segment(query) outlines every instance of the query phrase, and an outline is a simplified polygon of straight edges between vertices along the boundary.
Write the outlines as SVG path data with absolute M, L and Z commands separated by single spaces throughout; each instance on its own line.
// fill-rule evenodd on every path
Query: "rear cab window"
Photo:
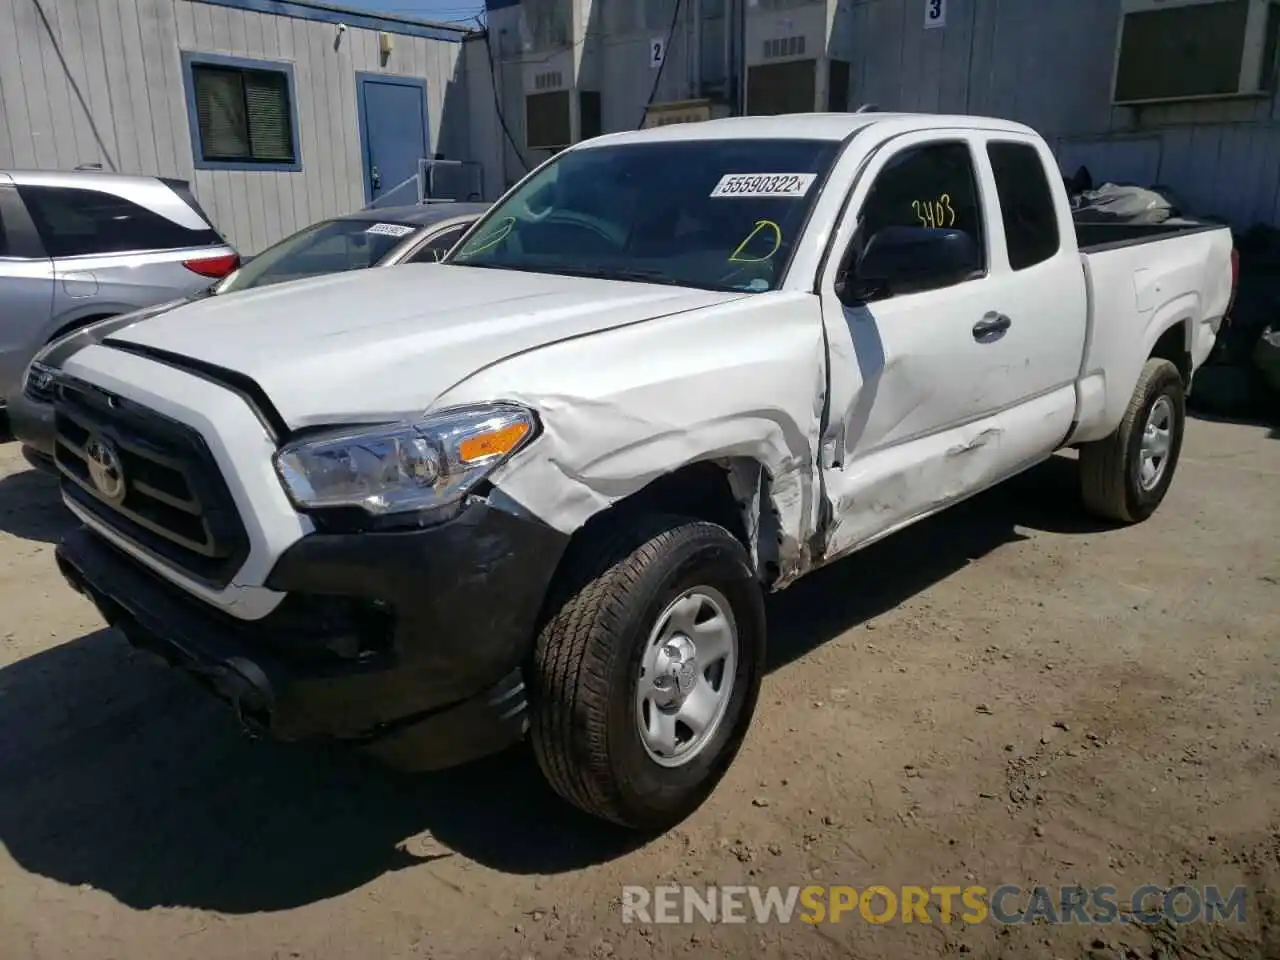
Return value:
M 127 199 L 101 190 L 37 185 L 20 185 L 16 188 L 28 211 L 48 255 L 55 258 L 189 248 L 223 244 L 219 235 L 212 229 L 190 229 Z
M 1009 264 L 1015 272 L 1051 259 L 1060 249 L 1059 221 L 1044 163 L 1037 148 L 1030 143 L 1010 141 L 990 141 L 987 146 L 987 153 L 992 167 L 1006 240 Z
M 567 150 L 492 210 L 464 244 L 449 255 L 448 262 L 461 265 L 630 280 L 755 293 L 774 289 L 781 283 L 808 213 L 841 146 L 838 141 L 790 139 L 707 139 L 605 145 Z

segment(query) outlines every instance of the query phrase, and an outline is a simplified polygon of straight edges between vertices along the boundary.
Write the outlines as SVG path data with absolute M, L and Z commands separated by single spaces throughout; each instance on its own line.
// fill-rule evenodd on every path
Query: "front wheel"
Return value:
M 588 813 L 636 829 L 663 829 L 681 820 L 699 806 L 723 776 L 740 746 L 756 706 L 764 661 L 765 621 L 762 594 L 742 545 L 724 528 L 702 521 L 654 517 L 632 527 L 592 536 L 575 547 L 555 606 L 538 639 L 531 673 L 532 741 L 540 767 L 556 793 Z
M 1180 373 L 1171 361 L 1152 357 L 1146 362 L 1122 422 L 1113 434 L 1099 441 L 1082 445 L 1080 451 L 1082 495 L 1087 508 L 1099 517 L 1132 524 L 1147 519 L 1158 507 L 1169 489 L 1180 454 L 1185 424 L 1185 390 Z

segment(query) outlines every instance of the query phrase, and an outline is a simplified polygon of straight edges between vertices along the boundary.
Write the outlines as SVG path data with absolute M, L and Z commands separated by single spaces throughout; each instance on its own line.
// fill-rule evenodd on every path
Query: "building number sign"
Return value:
M 925 0 L 925 21 L 924 25 L 925 29 L 945 27 L 946 23 L 947 0 Z
M 657 69 L 661 67 L 665 56 L 665 47 L 666 43 L 665 38 L 654 38 L 649 41 L 649 65 L 651 69 Z

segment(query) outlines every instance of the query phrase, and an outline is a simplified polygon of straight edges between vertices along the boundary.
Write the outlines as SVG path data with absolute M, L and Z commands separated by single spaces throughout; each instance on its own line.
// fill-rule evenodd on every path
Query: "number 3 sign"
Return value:
M 925 29 L 945 27 L 946 23 L 947 0 L 925 0 L 925 21 L 924 25 Z
M 653 69 L 657 69 L 661 67 L 665 56 L 665 38 L 654 38 L 649 41 L 649 66 Z

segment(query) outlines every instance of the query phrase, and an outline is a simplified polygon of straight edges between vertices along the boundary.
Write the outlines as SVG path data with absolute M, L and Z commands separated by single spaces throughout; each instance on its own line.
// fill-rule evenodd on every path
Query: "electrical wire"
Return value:
M 662 61 L 658 66 L 657 72 L 639 122 L 636 129 L 642 129 L 647 116 L 647 111 L 654 101 L 668 57 L 670 47 L 679 19 L 682 7 L 682 0 L 675 0 L 672 17 L 664 44 Z
M 531 170 L 510 130 L 505 117 L 498 92 L 498 86 L 489 29 L 486 27 L 482 32 L 482 36 L 486 49 L 486 55 L 489 68 L 495 109 L 502 131 L 520 163 L 526 173 Z

